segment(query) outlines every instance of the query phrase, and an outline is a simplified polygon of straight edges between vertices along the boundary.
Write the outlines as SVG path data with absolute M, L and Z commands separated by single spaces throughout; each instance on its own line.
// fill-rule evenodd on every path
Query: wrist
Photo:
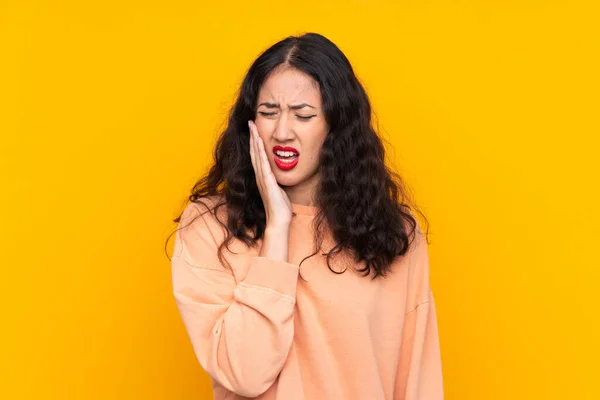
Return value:
M 286 235 L 290 232 L 289 231 L 290 224 L 285 222 L 268 222 L 265 229 L 265 234 L 270 233 L 268 234 L 281 235 Z
M 259 255 L 270 259 L 288 262 L 289 229 L 279 226 L 271 226 L 273 225 L 267 227 L 264 233 L 262 245 L 259 252 Z

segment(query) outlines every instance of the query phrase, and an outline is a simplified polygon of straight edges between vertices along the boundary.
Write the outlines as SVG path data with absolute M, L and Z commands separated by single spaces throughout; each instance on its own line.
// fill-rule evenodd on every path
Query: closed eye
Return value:
M 276 115 L 278 113 L 276 112 L 269 112 L 259 111 L 258 113 L 263 116 L 266 117 L 271 117 Z M 311 115 L 307 116 L 297 115 L 296 113 L 297 118 L 303 121 L 307 121 L 316 116 L 317 115 Z

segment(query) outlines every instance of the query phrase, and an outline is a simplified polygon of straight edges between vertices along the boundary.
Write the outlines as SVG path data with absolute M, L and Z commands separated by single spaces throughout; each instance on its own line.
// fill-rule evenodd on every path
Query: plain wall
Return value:
M 447 400 L 598 399 L 599 232 L 598 124 L 598 14 L 591 1 L 345 1 L 320 2 L 199 1 L 7 2 L 0 3 L 0 199 L 2 320 L 0 397 L 8 399 L 211 399 L 210 381 L 197 362 L 172 298 L 169 262 L 162 248 L 192 184 L 208 168 L 213 144 L 247 66 L 263 49 L 287 35 L 313 30 L 327 35 L 347 54 L 371 98 L 383 137 L 392 143 L 387 156 L 408 183 L 431 223 L 430 269 L 438 310 Z

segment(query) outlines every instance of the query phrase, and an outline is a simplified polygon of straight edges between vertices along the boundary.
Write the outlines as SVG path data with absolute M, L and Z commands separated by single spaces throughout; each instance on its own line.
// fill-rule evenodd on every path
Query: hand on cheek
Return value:
M 292 217 L 292 208 L 290 200 L 284 190 L 279 186 L 271 169 L 262 138 L 260 138 L 256 126 L 252 121 L 248 121 L 250 135 L 250 152 L 252 164 L 256 177 L 257 184 L 267 216 L 267 225 L 288 228 Z

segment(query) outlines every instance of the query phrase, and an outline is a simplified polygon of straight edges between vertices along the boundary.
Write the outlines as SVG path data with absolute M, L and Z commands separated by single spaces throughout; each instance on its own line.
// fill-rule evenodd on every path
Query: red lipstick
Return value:
M 298 162 L 299 156 L 299 152 L 295 148 L 287 146 L 273 146 L 274 161 L 278 168 L 285 171 L 290 170 L 296 166 Z M 289 152 L 294 153 L 290 156 L 278 155 L 277 153 L 278 151 L 283 152 Z

